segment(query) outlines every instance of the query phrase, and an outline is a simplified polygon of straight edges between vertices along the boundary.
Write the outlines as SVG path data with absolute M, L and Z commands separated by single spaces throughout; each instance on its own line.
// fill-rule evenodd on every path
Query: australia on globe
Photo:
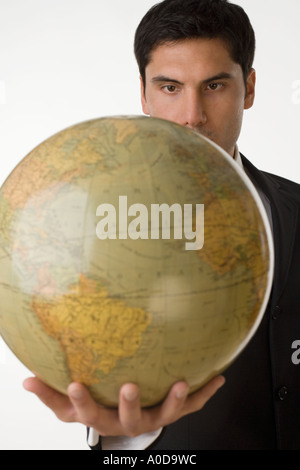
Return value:
M 252 338 L 260 322 L 270 294 L 273 272 L 273 245 L 266 214 L 254 187 L 237 163 L 219 147 L 191 130 L 167 121 L 139 116 L 111 116 L 76 124 L 47 139 L 24 158 L 6 179 L 0 191 L 0 333 L 7 345 L 26 367 L 54 389 L 65 394 L 70 381 L 86 384 L 97 403 L 117 407 L 120 385 L 129 382 L 140 384 L 142 406 L 151 406 L 161 402 L 175 381 L 186 380 L 192 393 L 229 366 Z

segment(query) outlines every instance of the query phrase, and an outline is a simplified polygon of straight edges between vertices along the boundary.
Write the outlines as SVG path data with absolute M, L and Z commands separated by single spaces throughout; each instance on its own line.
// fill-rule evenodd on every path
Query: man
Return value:
M 165 0 L 150 10 L 142 20 L 136 32 L 135 51 L 141 74 L 141 90 L 143 111 L 150 116 L 164 118 L 191 128 L 220 145 L 242 166 L 257 188 L 268 213 L 274 237 L 275 251 L 275 276 L 271 297 L 262 322 L 256 334 L 244 351 L 222 377 L 216 377 L 200 391 L 188 397 L 188 386 L 183 382 L 175 384 L 162 405 L 149 410 L 140 408 L 138 386 L 127 383 L 121 388 L 119 410 L 99 408 L 81 384 L 70 384 L 68 398 L 52 390 L 34 378 L 25 380 L 25 388 L 32 391 L 64 421 L 78 421 L 90 428 L 90 444 L 92 448 L 102 448 L 201 449 L 300 449 L 300 374 L 293 356 L 294 348 L 300 338 L 300 302 L 298 285 L 300 252 L 300 193 L 298 184 L 257 170 L 239 152 L 236 144 L 240 133 L 244 110 L 253 106 L 255 91 L 255 72 L 252 67 L 255 45 L 254 33 L 247 16 L 241 8 L 224 0 Z

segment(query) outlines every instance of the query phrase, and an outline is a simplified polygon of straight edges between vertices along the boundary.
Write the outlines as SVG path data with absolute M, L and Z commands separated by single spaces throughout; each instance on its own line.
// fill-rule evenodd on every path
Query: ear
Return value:
M 140 75 L 140 79 L 141 95 L 141 99 L 142 109 L 145 115 L 150 115 L 147 103 L 145 94 L 145 90 L 143 80 L 141 76 Z
M 248 76 L 246 86 L 246 95 L 244 103 L 244 109 L 248 109 L 252 107 L 254 102 L 255 96 L 256 73 L 252 67 Z

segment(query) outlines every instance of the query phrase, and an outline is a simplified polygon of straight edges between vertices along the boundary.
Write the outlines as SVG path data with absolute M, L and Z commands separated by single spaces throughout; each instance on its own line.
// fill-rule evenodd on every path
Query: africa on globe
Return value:
M 158 119 L 138 116 L 114 116 L 87 121 L 71 126 L 46 140 L 26 156 L 6 179 L 0 191 L 0 334 L 17 357 L 44 382 L 64 394 L 70 382 L 80 382 L 87 386 L 96 401 L 107 406 L 117 406 L 120 386 L 128 381 L 140 385 L 142 406 L 151 406 L 161 402 L 175 382 L 186 379 L 192 393 L 229 366 L 240 353 L 255 333 L 269 297 L 273 272 L 273 248 L 266 214 L 254 187 L 232 158 L 212 142 L 177 124 Z

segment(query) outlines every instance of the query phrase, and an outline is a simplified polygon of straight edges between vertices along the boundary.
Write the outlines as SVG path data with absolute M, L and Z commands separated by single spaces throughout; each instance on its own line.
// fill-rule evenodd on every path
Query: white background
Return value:
M 107 115 L 128 114 L 141 114 L 138 72 L 133 53 L 133 36 L 140 19 L 156 1 L 143 0 L 0 0 L 0 185 L 15 166 L 31 149 L 56 132 L 82 121 Z M 255 107 L 245 113 L 244 125 L 239 144 L 240 150 L 258 167 L 299 182 L 300 176 L 299 128 L 300 124 L 300 0 L 236 0 L 249 15 L 257 35 L 257 51 L 254 65 L 257 71 L 257 93 Z M 87 449 L 84 426 L 60 423 L 51 412 L 34 397 L 22 389 L 22 380 L 30 374 L 11 353 L 0 338 L 0 449 Z

